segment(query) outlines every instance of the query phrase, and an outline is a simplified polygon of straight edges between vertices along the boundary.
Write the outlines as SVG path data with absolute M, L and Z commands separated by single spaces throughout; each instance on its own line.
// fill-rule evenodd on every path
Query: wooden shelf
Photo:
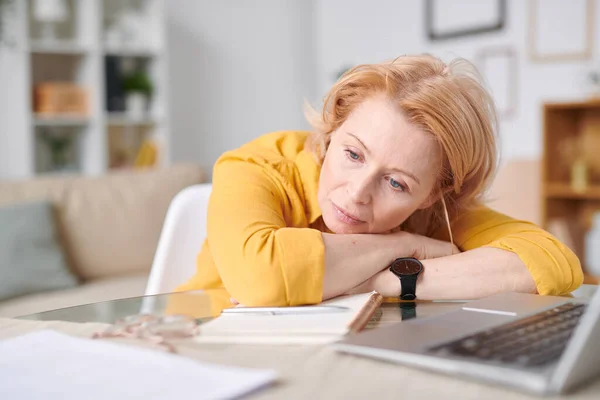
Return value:
M 573 190 L 569 184 L 558 184 L 555 183 L 551 184 L 546 184 L 545 195 L 547 198 L 562 199 L 575 199 L 600 200 L 600 185 L 591 186 L 584 192 L 578 192 Z
M 47 116 L 38 114 L 34 116 L 34 125 L 37 127 L 54 127 L 77 126 L 82 126 L 86 125 L 90 122 L 87 117 L 75 116 Z
M 570 184 L 572 177 L 572 165 L 577 160 L 582 160 L 587 163 L 588 172 L 587 179 L 593 179 L 600 167 L 596 149 L 600 147 L 600 98 L 590 98 L 579 101 L 543 104 L 543 132 L 542 183 L 541 203 L 542 207 L 542 226 L 548 229 L 573 250 L 580 260 L 585 274 L 585 283 L 598 283 L 598 277 L 592 276 L 586 268 L 586 236 L 589 232 L 592 215 L 600 211 L 600 184 L 588 180 L 588 188 L 583 191 L 575 191 Z
M 148 58 L 156 56 L 161 53 L 157 49 L 146 47 L 106 47 L 104 50 L 105 55 L 110 56 L 133 57 L 137 57 Z
M 86 54 L 90 50 L 85 46 L 84 46 L 79 43 L 71 41 L 49 42 L 36 41 L 32 41 L 30 45 L 30 52 L 40 54 L 54 54 L 77 55 L 82 55 Z
M 156 124 L 157 120 L 152 116 L 146 116 L 139 118 L 135 118 L 130 116 L 126 113 L 108 113 L 106 121 L 108 126 L 148 126 Z
M 575 110 L 598 109 L 600 106 L 600 98 L 593 97 L 586 101 L 562 102 L 546 103 L 543 107 L 547 110 L 558 111 Z

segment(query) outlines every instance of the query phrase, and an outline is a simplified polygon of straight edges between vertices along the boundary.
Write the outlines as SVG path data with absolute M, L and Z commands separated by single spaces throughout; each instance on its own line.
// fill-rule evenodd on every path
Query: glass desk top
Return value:
M 48 311 L 17 317 L 19 319 L 50 321 L 55 320 L 73 322 L 96 322 L 112 324 L 118 320 L 132 315 L 141 314 L 165 315 L 182 314 L 194 317 L 201 322 L 209 320 L 219 315 L 222 309 L 231 307 L 227 293 L 221 289 L 214 291 L 193 291 L 127 298 L 88 304 Z M 386 299 L 375 313 L 365 328 L 370 329 L 383 326 L 412 318 L 421 318 L 456 310 L 467 301 L 416 301 L 413 308 L 405 302 L 399 302 L 394 299 Z M 594 285 L 584 285 L 571 295 L 574 297 L 590 298 L 599 287 Z

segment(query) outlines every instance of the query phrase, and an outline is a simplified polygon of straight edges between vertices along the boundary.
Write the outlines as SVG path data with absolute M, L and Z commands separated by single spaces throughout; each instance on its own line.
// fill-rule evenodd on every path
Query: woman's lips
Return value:
M 355 225 L 360 224 L 364 222 L 353 215 L 349 213 L 343 209 L 332 203 L 333 205 L 334 210 L 338 219 L 342 222 L 351 225 Z

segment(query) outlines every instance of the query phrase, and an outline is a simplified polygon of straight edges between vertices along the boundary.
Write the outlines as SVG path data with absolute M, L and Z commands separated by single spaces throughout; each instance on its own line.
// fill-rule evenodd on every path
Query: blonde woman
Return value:
M 555 295 L 566 294 L 581 285 L 584 276 L 577 256 L 554 237 L 532 223 L 516 220 L 483 206 L 481 198 L 494 173 L 496 162 L 495 116 L 492 101 L 478 81 L 476 72 L 465 60 L 456 60 L 447 65 L 433 56 L 402 56 L 391 62 L 358 66 L 345 73 L 326 96 L 322 112 L 315 115 L 313 133 L 292 131 L 269 133 L 235 150 L 224 153 L 214 166 L 213 191 L 209 204 L 207 238 L 197 258 L 197 274 L 177 290 L 224 288 L 230 296 L 246 306 L 314 304 L 341 294 L 375 290 L 386 296 L 400 296 L 405 299 L 469 299 L 510 291 Z

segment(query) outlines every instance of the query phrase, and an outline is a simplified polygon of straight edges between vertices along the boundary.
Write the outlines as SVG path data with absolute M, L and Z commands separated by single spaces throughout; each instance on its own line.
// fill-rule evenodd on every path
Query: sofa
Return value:
M 17 181 L 0 181 L 0 208 L 37 201 L 45 201 L 52 205 L 60 247 L 70 274 L 75 277 L 76 284 L 60 290 L 41 291 L 0 300 L 0 317 L 11 317 L 71 306 L 115 299 L 143 295 L 167 209 L 173 197 L 183 188 L 206 181 L 206 174 L 198 165 L 180 164 L 159 169 L 120 170 L 99 176 L 61 175 L 41 177 Z

